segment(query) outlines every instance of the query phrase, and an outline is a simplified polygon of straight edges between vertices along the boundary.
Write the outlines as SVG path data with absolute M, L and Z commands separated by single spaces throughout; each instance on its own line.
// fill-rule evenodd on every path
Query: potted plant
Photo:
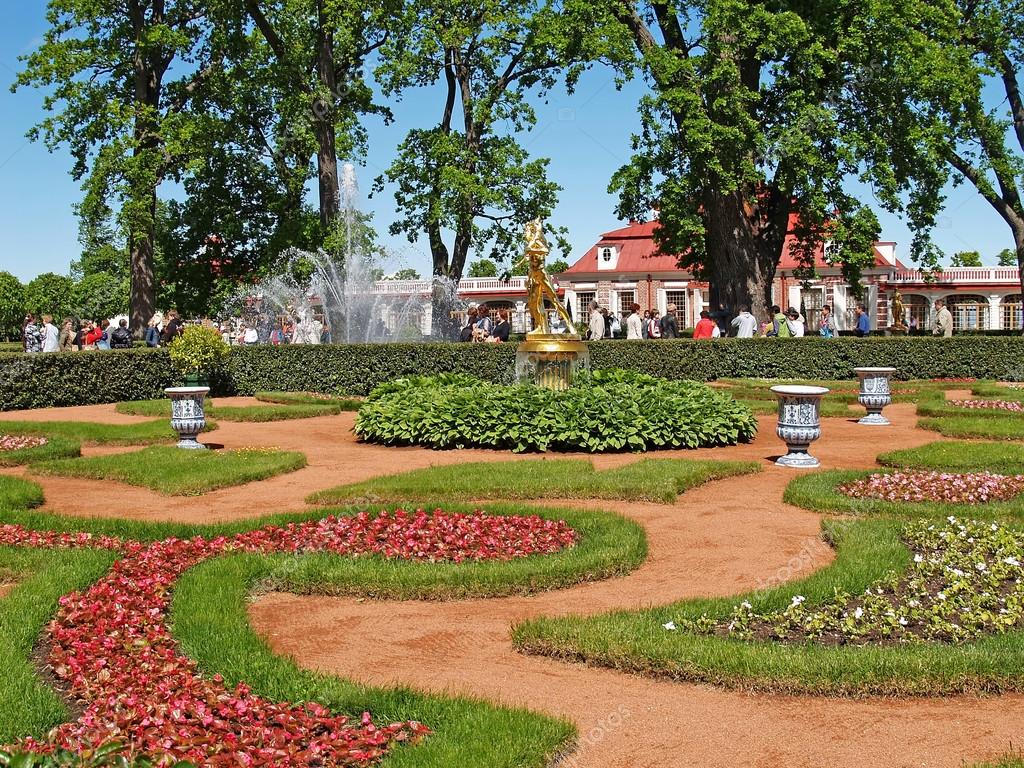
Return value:
M 228 355 L 229 349 L 216 329 L 200 326 L 191 326 L 171 342 L 169 352 L 172 363 L 184 378 L 185 386 L 166 388 L 165 392 L 171 400 L 172 411 L 171 426 L 179 435 L 178 448 L 201 449 L 205 447 L 196 439 L 206 426 L 204 404 L 205 396 L 209 391 L 208 376 Z
M 182 334 L 171 341 L 169 348 L 169 353 L 172 364 L 183 375 L 185 386 L 208 386 L 209 374 L 226 359 L 230 351 L 219 331 L 213 328 L 199 325 L 194 325 L 186 328 Z

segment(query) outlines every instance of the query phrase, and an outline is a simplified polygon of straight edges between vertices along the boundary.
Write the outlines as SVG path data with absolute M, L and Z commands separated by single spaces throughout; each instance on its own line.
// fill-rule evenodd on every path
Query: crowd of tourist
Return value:
M 98 320 L 64 318 L 59 328 L 55 325 L 52 315 L 44 314 L 37 320 L 32 313 L 25 315 L 22 331 L 22 342 L 25 353 L 43 353 L 93 350 L 128 349 L 134 345 L 134 336 L 126 317 Z M 181 320 L 173 309 L 168 315 L 166 324 L 161 321 L 158 328 L 156 318 L 150 322 L 144 336 L 147 346 L 159 346 L 167 343 L 179 333 L 182 327 Z

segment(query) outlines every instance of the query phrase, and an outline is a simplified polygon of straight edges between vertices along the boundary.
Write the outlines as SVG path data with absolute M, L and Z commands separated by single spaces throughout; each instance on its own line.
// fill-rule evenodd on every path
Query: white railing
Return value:
M 934 271 L 931 275 L 931 282 L 946 283 L 1020 283 L 1020 275 L 1017 267 L 958 267 Z M 903 283 L 925 283 L 929 281 L 928 274 L 921 270 L 902 270 L 894 273 L 890 282 Z
M 488 293 L 525 293 L 527 280 L 526 276 L 517 276 L 504 281 L 499 278 L 463 278 L 459 284 L 459 294 Z M 375 294 L 402 295 L 413 295 L 420 294 L 427 295 L 431 293 L 431 282 L 427 280 L 380 280 L 375 283 L 373 291 Z

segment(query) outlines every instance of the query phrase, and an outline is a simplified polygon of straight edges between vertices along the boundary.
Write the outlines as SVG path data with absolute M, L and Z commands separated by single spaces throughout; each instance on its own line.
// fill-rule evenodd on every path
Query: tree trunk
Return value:
M 155 187 L 151 192 L 151 206 L 152 216 L 148 227 L 139 228 L 131 233 L 130 258 L 130 328 L 137 338 L 143 334 L 148 323 L 155 313 L 154 247 L 156 206 L 157 199 Z
M 715 310 L 721 305 L 734 315 L 745 305 L 761 323 L 768 320 L 773 280 L 780 251 L 776 249 L 773 257 L 774 238 L 766 239 L 756 215 L 745 202 L 742 191 L 736 191 L 729 193 L 708 193 L 704 202 L 706 264 L 705 269 L 710 285 L 710 303 Z
M 317 145 L 320 218 L 325 232 L 329 232 L 340 212 L 340 194 L 335 123 L 335 101 L 337 90 L 332 33 L 328 30 L 323 0 L 318 0 L 317 76 L 320 92 L 315 96 L 313 104 L 313 131 Z
M 1019 283 L 1021 288 L 1021 294 L 1024 298 L 1024 228 L 1014 228 L 1014 236 L 1017 261 Z M 1024 327 L 1022 327 L 1022 334 L 1024 334 Z

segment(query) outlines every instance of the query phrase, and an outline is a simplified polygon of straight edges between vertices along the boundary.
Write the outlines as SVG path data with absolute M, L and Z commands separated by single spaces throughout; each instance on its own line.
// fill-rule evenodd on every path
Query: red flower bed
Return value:
M 49 441 L 44 437 L 36 437 L 21 435 L 6 435 L 0 434 L 0 452 L 5 452 L 45 446 Z
M 890 473 L 875 473 L 863 479 L 839 486 L 838 491 L 854 498 L 870 498 L 890 501 L 958 503 L 963 504 L 974 504 L 1008 500 L 1024 493 L 1024 475 L 1006 476 L 986 472 L 961 474 L 933 472 L 894 472 Z
M 124 554 L 106 577 L 84 592 L 63 596 L 58 613 L 48 629 L 51 645 L 49 661 L 56 676 L 67 686 L 68 694 L 83 704 L 85 712 L 74 722 L 55 728 L 44 741 L 27 740 L 18 747 L 42 751 L 63 748 L 78 752 L 115 741 L 125 745 L 124 754 L 157 756 L 209 766 L 361 766 L 380 757 L 396 742 L 420 738 L 430 730 L 415 721 L 377 726 L 366 712 L 356 723 L 313 702 L 300 705 L 271 702 L 253 694 L 244 683 L 229 688 L 221 676 L 203 677 L 192 660 L 181 654 L 166 622 L 172 587 L 185 570 L 211 557 L 233 551 L 269 553 L 322 551 L 429 561 L 502 560 L 555 552 L 576 542 L 576 534 L 567 524 L 538 518 L 397 511 L 342 517 L 271 527 L 217 539 L 170 539 L 150 544 L 122 541 L 114 537 L 29 531 L 14 525 L 0 526 L 0 544 L 52 548 L 93 547 L 118 550 Z

